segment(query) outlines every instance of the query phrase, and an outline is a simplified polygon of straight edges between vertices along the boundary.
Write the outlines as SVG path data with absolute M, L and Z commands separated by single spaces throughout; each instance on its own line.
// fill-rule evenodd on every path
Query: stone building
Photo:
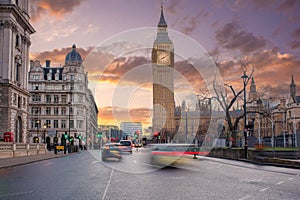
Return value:
M 32 95 L 29 102 L 30 122 L 29 126 L 30 138 L 30 142 L 33 142 L 33 138 L 37 137 L 39 142 L 44 142 L 45 138 L 49 136 L 52 140 L 56 134 L 60 139 L 65 134 L 75 137 L 81 138 L 80 142 L 88 147 L 92 147 L 95 135 L 97 134 L 98 130 L 97 120 L 98 112 L 97 106 L 91 91 L 88 88 L 88 77 L 82 62 L 81 56 L 77 51 L 74 44 L 71 51 L 65 56 L 65 63 L 63 67 L 52 67 L 50 61 L 51 60 L 46 60 L 46 65 L 44 68 L 39 61 L 31 61 L 31 64 L 29 74 L 29 90 Z
M 29 22 L 29 0 L 24 0 L 20 1 L 16 0 L 2 0 L 0 3 L 0 76 L 0 131 L 3 135 L 4 132 L 11 132 L 14 136 L 14 141 L 25 143 L 28 135 L 27 129 L 29 121 L 28 118 L 29 115 L 28 110 L 28 101 L 30 94 L 27 89 L 28 79 L 27 75 L 29 62 L 29 48 L 31 44 L 30 35 L 36 32 Z

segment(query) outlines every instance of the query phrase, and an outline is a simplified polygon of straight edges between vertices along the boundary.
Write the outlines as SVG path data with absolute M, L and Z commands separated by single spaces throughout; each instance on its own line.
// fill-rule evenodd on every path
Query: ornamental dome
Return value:
M 73 44 L 72 49 L 66 56 L 65 61 L 66 66 L 68 64 L 81 64 L 82 62 L 82 58 L 80 54 L 76 51 L 76 46 L 77 45 Z

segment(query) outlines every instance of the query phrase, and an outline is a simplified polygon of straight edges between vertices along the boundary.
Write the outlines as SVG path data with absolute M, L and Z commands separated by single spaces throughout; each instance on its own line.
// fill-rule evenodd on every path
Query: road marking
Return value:
M 285 182 L 283 181 L 279 181 L 281 182 L 277 182 L 276 185 L 279 185 Z
M 0 195 L 0 197 L 5 197 L 18 195 L 22 195 L 31 193 L 34 191 L 29 191 L 25 192 L 21 192 L 9 194 Z
M 290 178 L 288 179 L 289 181 L 294 179 L 295 178 Z
M 271 188 L 269 187 L 265 188 L 258 191 L 263 192 Z
M 90 164 L 93 165 L 100 162 L 101 161 L 94 161 Z
M 244 200 L 249 198 L 253 196 L 249 195 L 246 195 L 245 197 L 238 199 L 240 200 Z
M 106 194 L 108 190 L 109 186 L 111 182 L 114 169 L 114 166 L 111 171 L 111 173 L 106 187 L 103 195 L 102 200 L 104 200 L 106 196 Z

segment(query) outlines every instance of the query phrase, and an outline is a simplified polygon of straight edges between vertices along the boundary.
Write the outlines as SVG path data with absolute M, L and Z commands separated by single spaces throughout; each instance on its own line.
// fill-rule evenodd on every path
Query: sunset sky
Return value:
M 95 92 L 95 96 L 99 111 L 99 124 L 117 124 L 121 121 L 140 121 L 147 125 L 151 122 L 152 95 L 151 72 L 151 46 L 155 38 L 155 28 L 159 22 L 161 0 L 31 0 L 31 22 L 36 31 L 32 36 L 31 59 L 39 59 L 43 64 L 46 59 L 50 59 L 53 66 L 63 66 L 65 55 L 70 51 L 72 44 L 76 44 L 78 50 L 84 59 L 84 66 L 89 75 L 90 88 Z M 242 88 L 241 76 L 243 72 L 238 60 L 247 60 L 254 69 L 254 76 L 258 91 L 262 90 L 270 96 L 287 96 L 289 92 L 289 84 L 293 74 L 296 84 L 300 85 L 300 1 L 295 0 L 170 0 L 163 0 L 164 14 L 168 25 L 170 38 L 174 41 L 175 53 L 184 50 L 190 54 L 181 53 L 175 56 L 175 91 L 176 101 L 178 105 L 187 93 L 201 94 L 202 79 L 196 76 L 190 61 L 195 57 L 193 49 L 185 46 L 180 40 L 184 38 L 202 46 L 203 50 L 200 54 L 206 51 L 220 64 L 219 68 L 224 83 L 232 84 L 237 91 Z M 262 88 L 268 88 L 267 92 Z

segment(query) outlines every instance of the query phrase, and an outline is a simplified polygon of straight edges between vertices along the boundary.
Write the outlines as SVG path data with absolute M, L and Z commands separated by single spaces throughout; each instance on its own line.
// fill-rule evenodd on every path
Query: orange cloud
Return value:
M 34 21 L 38 20 L 41 16 L 48 13 L 52 16 L 59 18 L 61 18 L 66 14 L 71 12 L 77 7 L 81 5 L 85 0 L 30 0 L 31 9 L 30 10 L 31 20 Z
M 128 108 L 130 109 L 111 107 L 112 106 L 108 107 L 103 107 L 99 109 L 98 120 L 99 118 L 99 124 L 104 124 L 119 125 L 120 122 L 123 121 L 142 122 L 144 126 L 147 126 L 152 123 L 151 120 L 150 111 L 149 113 L 149 108 Z M 115 116 L 117 116 L 117 120 L 116 118 Z M 130 116 L 130 118 L 127 117 Z

